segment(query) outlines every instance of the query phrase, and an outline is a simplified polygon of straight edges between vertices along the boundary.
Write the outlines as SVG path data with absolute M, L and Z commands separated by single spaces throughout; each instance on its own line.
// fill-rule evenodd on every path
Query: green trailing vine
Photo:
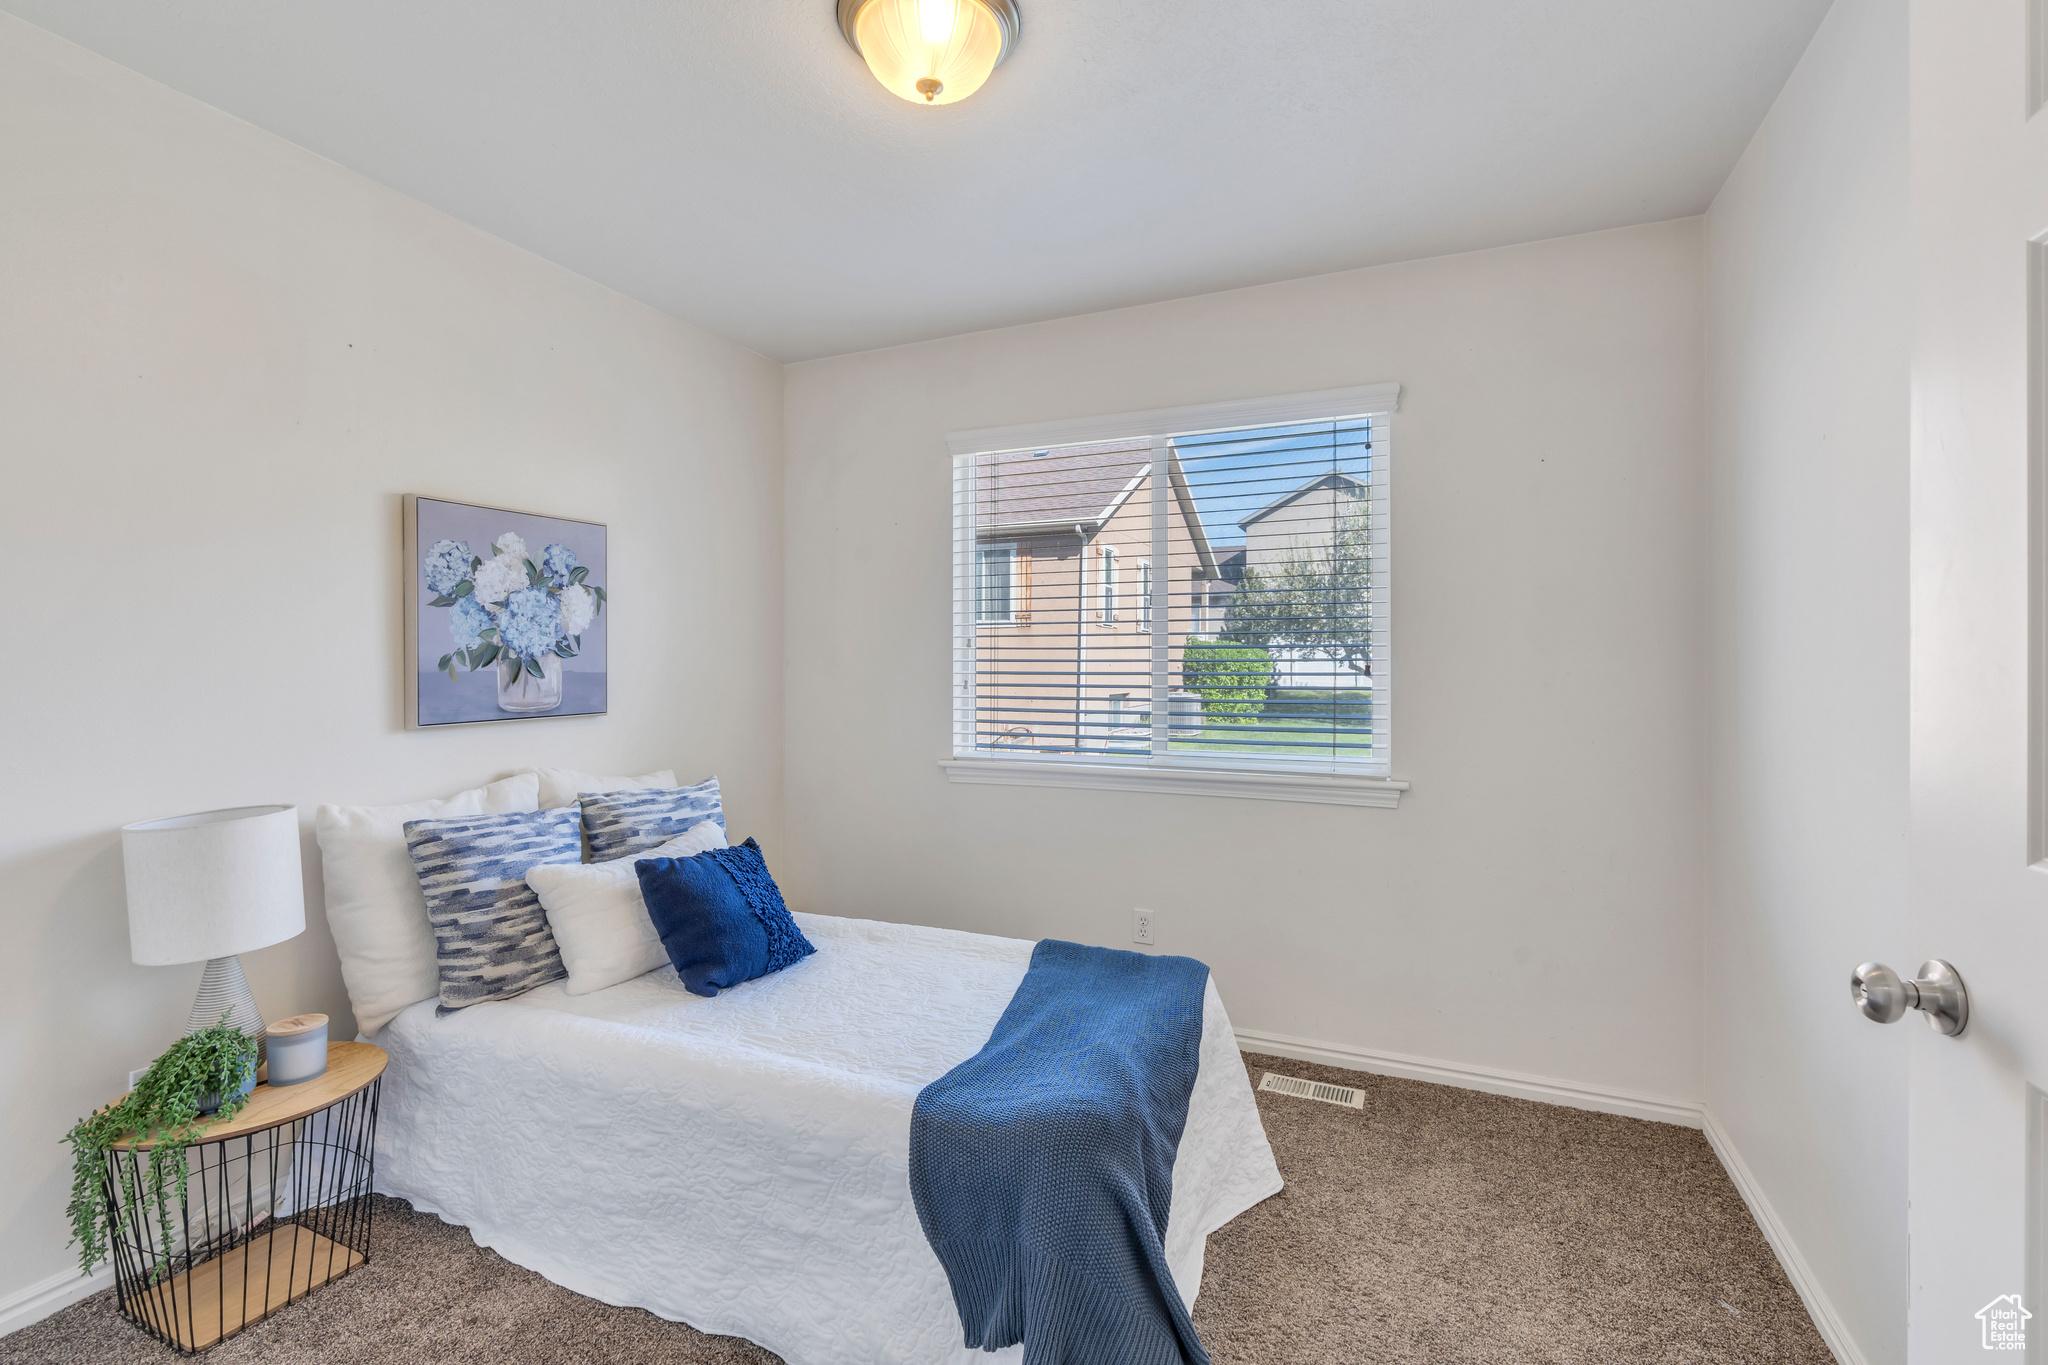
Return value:
M 122 1214 L 132 1223 L 145 1216 L 157 1219 L 165 1253 L 151 1273 L 162 1274 L 173 1242 L 172 1198 L 182 1208 L 187 1187 L 186 1147 L 200 1136 L 201 1107 L 219 1096 L 219 1108 L 208 1121 L 230 1120 L 248 1101 L 242 1089 L 257 1067 L 258 1040 L 231 1026 L 224 1015 L 219 1023 L 186 1035 L 155 1060 L 128 1095 L 77 1123 L 66 1136 L 74 1157 L 69 1217 L 85 1274 L 109 1256 L 111 1229 L 102 1188 L 106 1154 L 113 1145 L 129 1137 L 154 1142 L 139 1182 L 122 1182 Z

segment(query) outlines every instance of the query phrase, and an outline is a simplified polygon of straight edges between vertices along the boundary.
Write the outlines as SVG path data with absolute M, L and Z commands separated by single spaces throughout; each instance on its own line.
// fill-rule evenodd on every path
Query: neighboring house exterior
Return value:
M 1234 591 L 1241 583 L 1246 568 L 1269 572 L 1293 553 L 1327 551 L 1333 542 L 1335 527 L 1346 518 L 1364 515 L 1368 508 L 1368 489 L 1365 481 L 1338 471 L 1312 477 L 1237 523 L 1245 538 L 1244 548 L 1227 556 L 1220 566 L 1220 575 Z M 1369 687 L 1371 682 L 1341 663 L 1322 656 L 1274 648 L 1275 687 Z
M 1245 563 L 1255 569 L 1268 570 L 1291 552 L 1326 550 L 1332 543 L 1334 525 L 1345 517 L 1363 515 L 1367 508 L 1367 487 L 1363 481 L 1348 474 L 1332 472 L 1306 480 L 1238 523 L 1245 536 Z
M 978 743 L 1053 752 L 1145 748 L 1149 723 L 1152 612 L 1147 600 L 1155 575 L 1165 589 L 1170 677 L 1178 687 L 1182 647 L 1189 635 L 1217 629 L 1221 616 L 1207 608 L 1212 588 L 1221 585 L 1217 565 L 1178 456 L 1168 456 L 1169 526 L 1166 561 L 1155 563 L 1152 529 L 1152 450 L 1142 440 L 981 457 L 976 473 L 975 618 Z

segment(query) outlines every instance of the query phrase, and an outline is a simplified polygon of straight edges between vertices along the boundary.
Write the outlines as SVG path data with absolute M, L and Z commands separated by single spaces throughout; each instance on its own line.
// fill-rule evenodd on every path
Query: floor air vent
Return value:
M 1263 1091 L 1270 1091 L 1295 1097 L 1306 1098 L 1356 1109 L 1363 1109 L 1363 1092 L 1359 1089 L 1328 1084 L 1266 1072 L 1258 1088 Z

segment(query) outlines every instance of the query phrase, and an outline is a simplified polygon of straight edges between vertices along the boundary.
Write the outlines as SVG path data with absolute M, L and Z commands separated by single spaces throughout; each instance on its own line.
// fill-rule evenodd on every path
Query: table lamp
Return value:
M 261 1042 L 266 1028 L 236 955 L 284 941 L 304 931 L 303 882 L 298 817 L 294 806 L 268 805 L 216 810 L 126 825 L 122 833 L 132 960 L 139 965 L 172 965 L 204 960 L 207 964 L 187 1026 L 187 1033 L 227 1020 Z

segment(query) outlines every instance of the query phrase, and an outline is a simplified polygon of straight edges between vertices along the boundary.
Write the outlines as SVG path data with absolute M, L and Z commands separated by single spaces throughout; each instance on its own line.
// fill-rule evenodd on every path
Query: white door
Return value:
M 1911 515 L 1911 939 L 1892 966 L 1908 972 L 1924 957 L 1950 960 L 1968 983 L 1972 1019 L 1960 1038 L 1940 1037 L 1912 1013 L 1899 1028 L 1909 1034 L 1910 1361 L 1987 1361 L 1981 1310 L 2022 1294 L 2039 1360 L 2048 1360 L 2048 1309 L 2037 1229 L 2043 1196 L 2039 1091 L 2048 1084 L 2048 739 L 2041 722 L 2048 699 L 2048 587 L 2040 547 L 2048 534 L 2042 343 L 2048 233 L 2048 113 L 2034 113 L 2047 72 L 2029 67 L 2044 0 L 1912 0 L 1910 52 L 1914 325 Z

